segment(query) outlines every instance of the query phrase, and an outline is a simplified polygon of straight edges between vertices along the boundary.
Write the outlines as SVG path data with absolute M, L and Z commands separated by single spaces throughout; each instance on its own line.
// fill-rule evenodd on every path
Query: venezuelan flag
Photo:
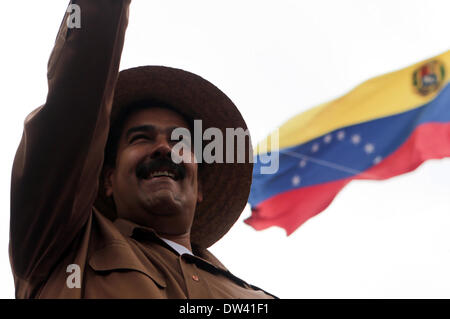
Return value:
M 261 167 L 266 165 L 256 158 L 254 168 L 252 187 L 249 200 L 253 213 L 245 222 L 259 231 L 274 225 L 284 228 L 289 235 L 307 220 L 324 210 L 344 186 L 354 179 L 382 180 L 411 171 L 428 159 L 438 159 L 450 156 L 450 86 L 449 82 L 450 58 L 450 50 L 440 55 L 404 69 L 371 79 L 358 86 L 346 95 L 293 117 L 279 128 L 279 150 L 270 149 L 269 137 L 258 145 L 256 157 L 268 151 L 279 152 L 279 170 L 273 174 L 261 174 Z

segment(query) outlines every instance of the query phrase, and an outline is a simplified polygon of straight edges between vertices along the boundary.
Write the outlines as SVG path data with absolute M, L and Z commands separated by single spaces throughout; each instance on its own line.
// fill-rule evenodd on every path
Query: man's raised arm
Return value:
M 69 8 L 74 9 L 65 16 L 57 36 L 56 42 L 48 64 L 48 81 L 49 89 L 46 103 L 28 116 L 25 121 L 23 135 L 14 160 L 11 185 L 10 257 L 14 275 L 24 280 L 44 278 L 61 255 L 75 237 L 87 220 L 97 193 L 98 183 L 109 126 L 109 116 L 128 19 L 129 0 L 73 0 Z M 68 15 L 79 13 L 80 17 L 72 16 L 67 24 Z

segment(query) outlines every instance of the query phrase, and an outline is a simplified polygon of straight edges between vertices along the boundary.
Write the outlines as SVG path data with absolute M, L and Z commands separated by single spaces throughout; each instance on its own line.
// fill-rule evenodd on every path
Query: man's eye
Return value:
M 148 136 L 144 135 L 140 134 L 142 135 L 137 135 L 133 136 L 130 140 L 130 143 L 132 143 L 138 140 L 143 139 L 147 140 L 149 139 Z

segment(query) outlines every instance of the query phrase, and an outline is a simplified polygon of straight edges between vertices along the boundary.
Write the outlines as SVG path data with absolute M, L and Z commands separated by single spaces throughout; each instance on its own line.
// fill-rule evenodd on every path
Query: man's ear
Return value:
M 198 203 L 202 202 L 203 198 L 203 194 L 202 187 L 201 179 L 199 177 L 198 179 L 198 184 L 197 182 L 198 187 L 197 202 Z
M 113 194 L 112 181 L 112 177 L 114 172 L 114 168 L 110 167 L 106 167 L 104 170 L 103 186 L 105 190 L 105 194 L 108 198 L 109 197 Z

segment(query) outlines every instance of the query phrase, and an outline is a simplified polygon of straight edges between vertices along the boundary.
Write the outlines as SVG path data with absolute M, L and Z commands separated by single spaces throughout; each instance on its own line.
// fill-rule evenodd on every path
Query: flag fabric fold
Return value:
M 252 188 L 249 199 L 253 214 L 245 222 L 259 231 L 275 225 L 284 228 L 288 235 L 295 231 L 300 225 L 326 208 L 344 186 L 354 179 L 382 180 L 411 171 L 428 159 L 438 159 L 450 156 L 450 87 L 448 71 L 450 67 L 450 50 L 440 55 L 395 72 L 380 76 L 365 82 L 347 94 L 335 100 L 321 105 L 292 118 L 279 128 L 279 150 L 271 150 L 267 139 L 258 145 L 258 156 L 266 151 L 279 152 L 279 170 L 273 174 L 261 174 L 262 161 L 255 160 Z

